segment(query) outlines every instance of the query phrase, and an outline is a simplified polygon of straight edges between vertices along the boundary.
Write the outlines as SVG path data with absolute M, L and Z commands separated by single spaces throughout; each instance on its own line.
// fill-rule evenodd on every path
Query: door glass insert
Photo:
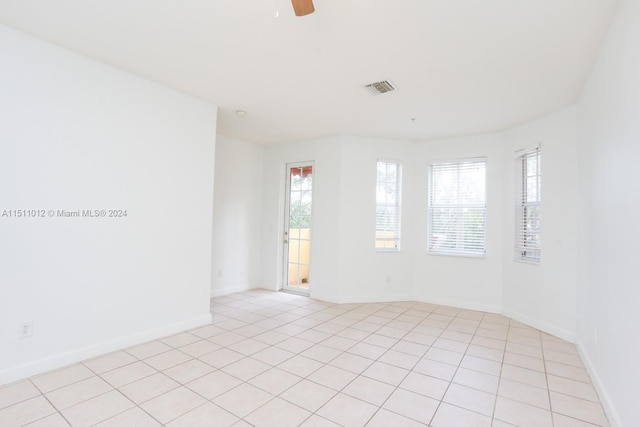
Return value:
M 284 256 L 285 260 L 284 283 L 284 288 L 292 291 L 305 293 L 309 293 L 310 277 L 311 227 L 313 172 L 313 164 L 296 164 L 287 166 L 287 205 L 285 211 L 285 221 Z

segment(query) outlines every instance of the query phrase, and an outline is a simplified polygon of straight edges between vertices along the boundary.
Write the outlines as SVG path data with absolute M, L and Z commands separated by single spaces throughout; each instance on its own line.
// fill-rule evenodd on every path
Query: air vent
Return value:
M 364 86 L 364 88 L 372 94 L 377 95 L 389 92 L 395 91 L 396 87 L 388 80 L 371 83 Z

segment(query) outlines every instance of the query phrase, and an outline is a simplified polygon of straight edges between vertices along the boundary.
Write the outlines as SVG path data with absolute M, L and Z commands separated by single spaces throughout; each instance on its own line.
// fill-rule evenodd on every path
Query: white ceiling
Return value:
M 575 102 L 588 75 L 618 0 L 314 0 L 316 13 L 303 17 L 295 17 L 289 0 L 0 0 L 0 22 L 96 59 L 215 103 L 220 107 L 218 129 L 221 134 L 261 144 L 289 142 L 329 135 L 346 134 L 412 140 L 502 130 Z M 364 84 L 389 78 L 398 88 L 397 92 L 373 96 L 362 88 Z M 247 117 L 236 117 L 235 110 L 247 110 Z

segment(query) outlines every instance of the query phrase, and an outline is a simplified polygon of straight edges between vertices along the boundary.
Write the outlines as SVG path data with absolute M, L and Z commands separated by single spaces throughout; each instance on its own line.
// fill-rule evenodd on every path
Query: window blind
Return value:
M 516 158 L 516 169 L 518 173 L 515 213 L 515 254 L 516 258 L 533 261 L 539 261 L 541 253 L 541 163 L 540 148 L 536 148 Z
M 485 255 L 486 194 L 486 158 L 456 161 L 431 163 L 429 171 L 428 242 L 428 252 L 447 254 L 479 256 Z

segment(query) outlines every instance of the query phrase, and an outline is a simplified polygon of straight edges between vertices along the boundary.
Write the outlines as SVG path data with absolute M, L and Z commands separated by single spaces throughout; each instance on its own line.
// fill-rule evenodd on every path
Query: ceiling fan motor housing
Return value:
M 292 0 L 292 3 L 294 10 L 296 16 L 304 16 L 312 13 L 315 11 L 313 3 L 313 0 Z

